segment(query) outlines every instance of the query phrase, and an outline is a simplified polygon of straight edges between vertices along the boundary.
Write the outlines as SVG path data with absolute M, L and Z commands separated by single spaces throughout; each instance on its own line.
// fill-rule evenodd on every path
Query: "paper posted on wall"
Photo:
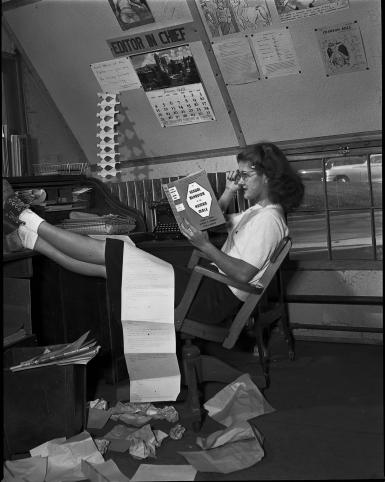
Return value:
M 225 219 L 214 193 L 206 172 L 200 171 L 163 185 L 164 190 L 176 220 L 179 226 L 182 224 L 185 219 L 197 229 L 204 230 L 218 226 L 225 223 Z

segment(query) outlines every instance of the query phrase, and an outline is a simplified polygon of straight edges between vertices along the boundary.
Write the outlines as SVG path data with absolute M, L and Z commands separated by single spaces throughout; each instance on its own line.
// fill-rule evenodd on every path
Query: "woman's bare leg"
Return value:
M 39 237 L 44 239 L 51 245 L 70 257 L 84 262 L 101 265 L 105 265 L 105 241 L 94 239 L 90 237 L 62 229 L 52 225 L 45 221 L 43 221 L 39 226 L 37 232 Z
M 85 262 L 103 265 L 104 261 L 105 241 L 98 240 L 62 229 L 51 225 L 35 213 L 29 209 L 29 206 L 15 195 L 9 183 L 3 181 L 3 187 L 8 188 L 3 201 L 3 216 L 17 226 L 22 223 L 31 231 L 36 233 L 54 247 L 71 257 Z
M 46 256 L 63 267 L 73 272 L 89 276 L 106 278 L 106 267 L 100 263 L 96 264 L 88 262 L 80 261 L 69 256 L 57 249 L 44 239 L 39 236 L 37 239 L 33 249 L 38 252 Z

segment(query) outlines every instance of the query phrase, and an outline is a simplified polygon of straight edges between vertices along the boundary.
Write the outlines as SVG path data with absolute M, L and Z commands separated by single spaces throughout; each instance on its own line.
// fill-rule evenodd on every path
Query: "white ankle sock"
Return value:
M 33 250 L 35 245 L 38 238 L 38 234 L 34 232 L 24 225 L 20 225 L 18 229 L 18 234 L 21 240 L 23 247 L 29 249 Z
M 29 209 L 25 209 L 19 216 L 19 220 L 25 223 L 26 227 L 30 230 L 36 233 L 40 224 L 45 220 L 43 219 L 31 210 Z

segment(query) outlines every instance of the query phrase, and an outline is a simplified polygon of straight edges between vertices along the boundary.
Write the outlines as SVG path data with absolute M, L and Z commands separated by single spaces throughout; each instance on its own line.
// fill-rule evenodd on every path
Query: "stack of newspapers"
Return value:
M 90 215 L 86 216 L 86 214 L 78 219 L 65 219 L 58 225 L 60 228 L 65 229 L 82 234 L 126 234 L 135 229 L 135 219 L 128 216 L 123 216 L 111 214 L 100 216 Z
M 18 371 L 42 367 L 51 365 L 86 364 L 97 354 L 100 349 L 100 347 L 95 340 L 86 341 L 86 340 L 90 332 L 89 330 L 73 343 L 45 347 L 44 351 L 39 355 L 10 367 L 11 372 Z

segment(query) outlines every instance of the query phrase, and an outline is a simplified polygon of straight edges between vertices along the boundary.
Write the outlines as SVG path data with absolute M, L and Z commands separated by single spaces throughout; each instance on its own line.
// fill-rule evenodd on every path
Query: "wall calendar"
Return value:
M 203 87 L 201 83 L 180 87 L 170 88 L 160 90 L 147 92 L 146 94 L 153 109 L 162 127 L 166 127 L 196 123 L 215 120 L 215 117 Z
M 171 48 L 130 57 L 137 74 L 148 99 L 162 127 L 167 127 L 197 123 L 216 120 L 212 109 L 202 84 L 200 76 L 188 44 Z

